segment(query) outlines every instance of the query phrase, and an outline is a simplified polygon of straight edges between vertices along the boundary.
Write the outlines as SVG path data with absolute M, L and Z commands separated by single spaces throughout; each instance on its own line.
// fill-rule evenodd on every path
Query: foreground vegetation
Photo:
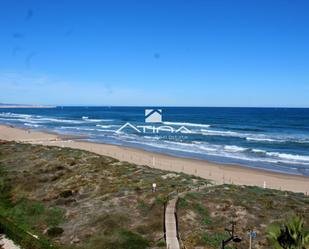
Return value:
M 255 187 L 247 187 L 231 185 L 222 185 L 220 186 L 213 186 L 199 192 L 189 193 L 180 199 L 178 203 L 178 215 L 179 219 L 180 235 L 187 248 L 193 248 L 196 246 L 203 246 L 206 248 L 219 248 L 222 240 L 229 237 L 225 229 L 231 227 L 230 221 L 236 222 L 236 229 L 235 233 L 242 238 L 242 242 L 237 245 L 237 248 L 249 248 L 249 240 L 248 231 L 254 231 L 257 233 L 257 237 L 253 239 L 253 248 L 296 248 L 300 249 L 309 248 L 309 241 L 305 242 L 307 247 L 280 247 L 275 241 L 275 235 L 280 236 L 280 230 L 291 217 L 303 217 L 299 219 L 304 221 L 302 230 L 305 231 L 309 228 L 309 198 L 302 194 L 266 189 Z M 269 233 L 272 229 L 274 237 L 270 238 Z M 235 246 L 231 243 L 230 246 Z
M 219 248 L 222 240 L 229 238 L 224 229 L 230 227 L 230 221 L 236 221 L 236 234 L 243 239 L 237 248 L 249 248 L 248 230 L 257 231 L 257 238 L 253 239 L 253 248 L 286 248 L 305 249 L 309 248 L 306 241 L 309 218 L 309 198 L 302 194 L 250 187 L 245 187 L 230 185 L 212 186 L 209 181 L 197 177 L 139 166 L 80 150 L 0 141 L 0 229 L 26 249 L 129 249 L 164 248 L 164 204 L 178 192 L 187 192 L 178 200 L 177 209 L 179 230 L 182 243 L 189 249 L 199 246 L 203 248 Z M 292 217 L 299 217 L 298 227 L 301 232 L 290 232 L 288 220 Z M 154 181 L 157 185 L 157 192 L 153 193 L 151 188 Z M 288 243 L 281 238 L 290 238 Z M 236 245 L 230 244 L 229 249 Z
M 208 181 L 196 177 L 157 170 L 144 166 L 137 166 L 108 157 L 99 156 L 89 152 L 74 149 L 22 144 L 10 142 L 0 142 L 0 215 L 6 222 L 6 229 L 9 227 L 11 237 L 32 249 L 40 247 L 28 246 L 29 242 L 36 239 L 28 233 L 39 237 L 42 248 L 49 248 L 51 242 L 58 247 L 94 249 L 101 248 L 134 249 L 165 246 L 163 240 L 164 234 L 163 226 L 164 210 L 164 204 L 171 194 L 176 191 L 182 192 L 209 183 Z M 151 187 L 154 181 L 157 185 L 157 192 L 153 193 Z M 11 236 L 20 233 L 22 236 Z
M 304 225 L 304 221 L 302 217 L 298 216 L 294 216 L 289 218 L 284 224 L 276 223 L 270 225 L 267 232 L 267 236 L 273 248 L 278 249 L 284 248 L 285 249 L 305 249 L 309 248 L 309 231 L 305 230 Z

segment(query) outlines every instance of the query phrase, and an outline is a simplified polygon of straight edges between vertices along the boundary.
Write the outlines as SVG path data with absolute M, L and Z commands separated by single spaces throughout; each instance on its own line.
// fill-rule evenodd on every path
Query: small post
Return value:
M 256 238 L 257 234 L 256 232 L 250 229 L 248 233 L 249 237 L 249 249 L 252 249 L 252 244 L 253 240 L 251 239 Z
M 153 183 L 152 186 L 152 191 L 153 193 L 156 192 L 156 183 Z

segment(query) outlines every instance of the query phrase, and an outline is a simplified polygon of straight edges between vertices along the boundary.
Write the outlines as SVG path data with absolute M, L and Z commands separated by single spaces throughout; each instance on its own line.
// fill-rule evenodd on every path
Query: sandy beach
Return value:
M 156 168 L 200 176 L 200 177 L 211 180 L 216 184 L 221 184 L 225 183 L 232 184 L 264 187 L 281 190 L 300 192 L 307 194 L 309 193 L 309 177 L 279 173 L 248 168 L 235 165 L 229 165 L 214 163 L 203 160 L 196 160 L 192 159 L 175 157 L 163 154 L 145 151 L 144 150 L 120 146 L 79 141 L 69 136 L 62 136 L 45 132 L 39 132 L 26 129 L 22 129 L 4 125 L 0 125 L 0 139 L 4 140 L 43 145 L 50 146 L 68 147 L 90 151 L 102 155 L 110 156 L 120 160 L 141 165 L 147 165 Z

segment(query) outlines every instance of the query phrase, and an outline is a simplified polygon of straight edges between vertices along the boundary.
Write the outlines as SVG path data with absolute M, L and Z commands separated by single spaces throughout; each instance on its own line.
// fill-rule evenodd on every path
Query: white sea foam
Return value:
M 142 137 L 148 139 L 153 140 L 160 140 L 160 137 L 156 136 L 146 136 L 148 135 Z
M 268 154 L 273 152 L 268 152 L 264 150 L 254 149 L 247 148 L 234 145 L 220 145 L 212 144 L 205 142 L 196 141 L 190 142 L 168 141 L 167 140 L 153 139 L 158 137 L 144 136 L 140 136 L 133 134 L 121 134 L 121 135 L 113 133 L 107 136 L 118 140 L 136 144 L 145 145 L 157 148 L 178 152 L 190 153 L 195 154 L 203 155 L 216 156 L 225 158 L 229 158 L 237 160 L 242 160 L 254 162 L 269 163 L 280 165 L 281 163 L 293 165 L 293 164 L 304 165 L 306 168 L 309 164 L 309 161 L 305 161 L 306 157 L 300 156 L 293 157 L 294 160 L 291 160 L 291 154 L 282 155 L 282 153 L 276 154 Z
M 7 121 L 21 121 L 21 119 L 12 118 L 0 117 L 0 120 Z M 26 119 L 22 119 L 25 121 L 26 121 Z
M 305 156 L 285 154 L 279 153 L 270 154 L 271 152 L 267 152 L 263 150 L 245 148 L 234 145 L 215 145 L 207 143 L 186 143 L 170 141 L 150 141 L 135 139 L 135 143 L 143 144 L 154 147 L 159 148 L 171 150 L 204 155 L 216 156 L 241 160 L 256 162 L 260 162 L 278 164 L 278 163 L 293 164 L 297 164 L 307 166 L 309 165 L 309 157 Z M 257 154 L 256 156 L 250 155 L 250 151 Z M 265 155 L 264 157 L 258 156 L 259 152 Z M 278 158 L 274 157 L 275 154 Z
M 2 112 L 1 114 L 0 112 L 0 116 L 5 117 L 13 117 L 20 118 L 18 117 L 23 118 L 27 118 L 27 117 L 29 118 L 33 115 L 25 114 L 19 114 L 7 112 Z
M 49 123 L 49 122 L 56 123 L 64 123 L 79 124 L 83 123 L 81 121 L 65 119 L 51 118 L 44 117 L 40 116 L 26 115 L 11 115 L 10 118 L 1 118 L 2 120 L 13 121 L 23 122 L 36 124 Z M 13 117 L 15 118 L 12 118 Z
M 79 124 L 83 123 L 83 122 L 76 120 L 65 119 L 53 118 L 47 118 L 43 117 L 45 118 L 41 118 L 36 121 L 52 122 L 59 123 L 64 123 Z
M 265 138 L 261 137 L 246 137 L 247 142 L 248 141 L 253 141 L 262 142 L 266 141 L 264 142 L 286 142 L 283 140 L 281 140 L 269 138 L 263 137 Z
M 309 143 L 309 139 L 303 138 L 302 138 L 283 136 L 278 137 L 280 136 L 274 137 L 276 136 L 272 136 L 266 137 L 268 136 L 260 135 L 261 136 L 256 135 L 255 137 L 251 136 L 252 137 L 246 137 L 246 140 L 249 141 L 261 142 L 278 143 L 289 143 L 287 142 L 299 143 L 304 144 Z
M 247 140 L 248 141 L 260 142 L 277 143 L 284 143 L 288 142 L 301 143 L 309 143 L 309 139 L 285 136 L 272 135 L 258 134 L 242 133 L 231 131 L 214 130 L 208 129 L 201 129 L 201 134 L 207 136 L 214 136 L 233 137 L 242 138 Z M 196 133 L 199 134 L 199 132 Z
M 115 133 L 115 130 L 109 129 L 96 129 L 96 131 L 107 132 L 111 133 Z M 99 133 L 98 135 L 100 135 Z
M 239 132 L 227 131 L 211 130 L 201 129 L 202 135 L 218 136 L 222 136 L 239 137 L 243 137 L 247 134 L 237 133 Z
M 257 149 L 251 149 L 252 152 L 257 153 L 262 153 L 266 154 L 266 151 L 265 150 Z
M 111 122 L 114 120 L 110 119 L 92 119 L 86 116 L 84 116 L 81 118 L 85 121 L 90 122 Z
M 86 121 L 91 122 L 100 122 L 105 121 L 107 120 L 99 119 L 86 119 Z
M 168 125 L 184 126 L 200 127 L 202 127 L 207 128 L 211 126 L 207 124 L 192 123 L 184 122 L 171 122 L 167 121 L 162 123 Z
M 104 129 L 115 127 L 115 125 L 101 125 L 97 124 L 96 126 Z
M 37 124 L 25 123 L 23 124 L 26 126 L 37 128 L 41 126 Z
M 168 144 L 171 144 L 183 146 L 187 146 L 191 147 L 195 145 L 191 143 L 180 142 L 165 140 L 164 142 Z
M 94 131 L 97 129 L 85 127 L 77 127 L 71 126 L 73 127 L 65 126 L 61 126 L 60 129 L 64 129 L 75 130 L 90 131 Z
M 284 153 L 274 152 L 266 152 L 266 154 L 270 156 L 277 157 L 284 159 L 290 160 L 297 161 L 309 162 L 309 156 L 293 154 Z
M 224 148 L 226 151 L 233 152 L 242 152 L 248 150 L 248 148 L 241 147 L 233 145 L 225 145 Z

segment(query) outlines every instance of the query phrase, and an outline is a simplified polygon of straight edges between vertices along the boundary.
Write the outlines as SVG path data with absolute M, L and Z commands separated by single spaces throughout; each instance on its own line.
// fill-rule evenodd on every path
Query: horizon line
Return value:
M 269 108 L 276 109 L 274 108 L 281 109 L 309 109 L 309 105 L 308 107 L 302 107 L 294 106 L 296 107 L 286 106 L 208 106 L 188 105 L 82 105 L 76 104 L 66 105 L 46 104 L 18 104 L 0 103 L 0 107 L 3 106 L 15 106 L 15 104 L 17 109 L 19 107 L 17 106 L 22 106 L 26 107 L 29 106 L 29 108 L 34 107 L 40 106 L 41 107 L 51 107 L 51 106 L 55 108 L 60 107 L 159 107 L 166 108 L 164 107 L 173 108 L 224 108 L 265 108 L 265 109 Z

